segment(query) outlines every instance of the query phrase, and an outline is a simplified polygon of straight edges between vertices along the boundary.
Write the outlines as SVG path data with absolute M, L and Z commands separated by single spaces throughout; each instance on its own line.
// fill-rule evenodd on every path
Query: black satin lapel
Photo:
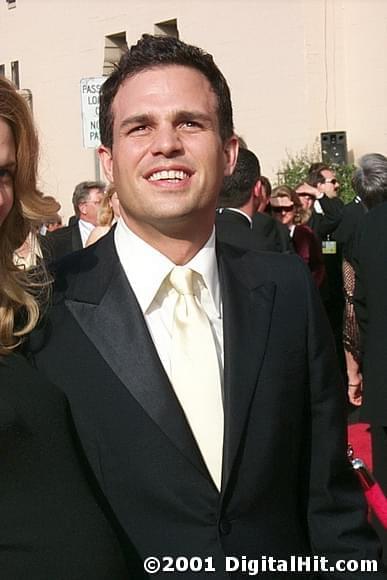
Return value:
M 209 477 L 207 470 L 186 420 L 156 351 L 137 301 L 120 266 L 115 276 L 99 304 L 93 304 L 66 299 L 66 305 L 88 337 L 111 368 L 137 401 L 171 441 L 198 469 Z
M 239 259 L 237 264 L 227 260 L 220 260 L 220 273 L 222 288 L 224 327 L 224 361 L 225 433 L 223 467 L 223 481 L 228 482 L 238 451 L 243 439 L 245 426 L 248 419 L 250 404 L 256 388 L 260 370 L 264 357 L 270 325 L 272 309 L 275 291 L 275 283 L 263 281 L 252 284 L 248 269 L 248 265 L 243 263 L 243 259 Z

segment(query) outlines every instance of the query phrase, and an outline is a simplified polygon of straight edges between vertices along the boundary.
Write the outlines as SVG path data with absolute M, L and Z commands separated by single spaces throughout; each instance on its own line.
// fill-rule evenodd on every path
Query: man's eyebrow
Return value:
M 205 113 L 201 111 L 193 110 L 179 110 L 174 112 L 173 112 L 171 116 L 175 122 L 179 123 L 185 120 L 195 120 L 200 121 L 206 124 L 212 124 L 212 119 L 210 115 Z M 133 125 L 146 125 L 153 122 L 155 118 L 153 114 L 149 113 L 143 113 L 141 114 L 135 114 L 125 118 L 120 125 L 120 131 L 122 131 L 129 127 Z
M 180 110 L 175 113 L 175 118 L 178 122 L 181 121 L 185 120 L 190 119 L 201 121 L 205 123 L 212 123 L 212 119 L 210 115 L 205 113 L 201 111 L 193 110 Z
M 143 125 L 145 125 L 150 122 L 153 118 L 151 114 L 134 114 L 134 115 L 127 117 L 121 122 L 120 127 L 120 132 L 129 126 L 136 124 Z

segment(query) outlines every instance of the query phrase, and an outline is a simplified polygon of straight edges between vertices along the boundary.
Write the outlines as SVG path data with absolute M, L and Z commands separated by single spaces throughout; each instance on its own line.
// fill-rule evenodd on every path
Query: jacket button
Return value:
M 230 534 L 232 528 L 232 524 L 227 520 L 226 519 L 222 519 L 219 524 L 219 528 L 220 532 L 222 535 L 226 535 Z

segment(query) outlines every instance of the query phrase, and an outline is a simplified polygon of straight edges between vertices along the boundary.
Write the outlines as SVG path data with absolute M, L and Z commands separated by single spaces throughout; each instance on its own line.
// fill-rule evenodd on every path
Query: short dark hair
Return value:
M 270 196 L 272 192 L 272 188 L 271 184 L 269 180 L 266 176 L 262 176 L 262 174 L 259 179 L 260 179 L 261 185 L 265 190 L 266 197 L 270 197 Z
M 365 155 L 359 160 L 359 166 L 355 171 L 352 178 L 352 186 L 356 193 L 361 199 L 368 209 L 370 209 L 383 202 L 387 201 L 387 159 L 383 154 L 374 153 Z
M 317 187 L 318 183 L 322 183 L 326 180 L 322 174 L 322 171 L 331 171 L 331 168 L 327 164 L 320 162 L 316 162 L 311 165 L 309 169 L 306 181 L 310 186 Z
M 147 69 L 171 65 L 179 65 L 189 67 L 199 71 L 207 78 L 218 100 L 218 117 L 220 134 L 223 141 L 232 136 L 233 132 L 233 115 L 230 91 L 227 83 L 223 75 L 215 63 L 212 56 L 199 48 L 185 43 L 175 38 L 167 36 L 154 36 L 145 33 L 141 39 L 124 53 L 115 69 L 101 87 L 100 96 L 100 107 L 99 118 L 101 143 L 107 147 L 111 148 L 113 144 L 113 122 L 112 103 L 122 83 L 128 78 Z
M 103 193 L 105 188 L 105 184 L 100 181 L 85 181 L 76 185 L 73 193 L 72 200 L 74 211 L 77 217 L 80 217 L 79 205 L 84 202 L 88 200 L 90 193 L 90 189 L 98 189 Z
M 233 174 L 225 177 L 223 183 L 219 198 L 218 207 L 229 207 L 238 208 L 243 206 L 250 198 L 252 190 L 256 183 L 260 178 L 260 166 L 259 161 L 255 154 L 249 150 L 241 148 L 239 151 L 236 165 Z

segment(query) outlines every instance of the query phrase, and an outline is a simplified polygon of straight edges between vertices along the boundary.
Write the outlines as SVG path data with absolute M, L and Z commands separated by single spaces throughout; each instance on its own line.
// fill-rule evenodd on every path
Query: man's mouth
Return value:
M 181 181 L 190 177 L 189 174 L 182 170 L 160 170 L 162 171 L 157 171 L 149 175 L 148 180 L 151 181 L 162 181 L 166 180 L 169 182 L 176 183 Z

